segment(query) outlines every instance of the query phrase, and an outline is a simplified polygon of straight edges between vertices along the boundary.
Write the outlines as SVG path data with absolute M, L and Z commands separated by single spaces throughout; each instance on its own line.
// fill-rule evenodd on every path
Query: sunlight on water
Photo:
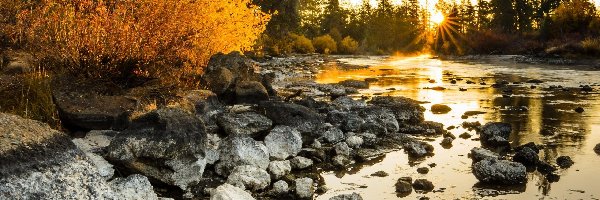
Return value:
M 414 179 L 425 178 L 433 182 L 436 188 L 433 193 L 419 194 L 414 191 L 407 198 L 412 199 L 425 196 L 435 199 L 478 198 L 483 197 L 497 199 L 539 199 L 545 196 L 562 199 L 567 197 L 587 199 L 600 197 L 600 192 L 595 187 L 595 181 L 600 179 L 597 168 L 600 164 L 600 157 L 593 152 L 594 145 L 600 142 L 600 94 L 580 94 L 577 87 L 581 84 L 597 84 L 600 75 L 600 71 L 586 71 L 557 66 L 547 67 L 509 63 L 462 63 L 432 59 L 426 56 L 396 58 L 376 57 L 344 58 L 337 60 L 346 65 L 369 66 L 357 69 L 345 69 L 345 65 L 330 63 L 324 67 L 316 77 L 317 83 L 336 83 L 347 79 L 364 80 L 368 78 L 377 78 L 370 85 L 369 89 L 361 90 L 356 97 L 382 95 L 403 96 L 424 102 L 426 120 L 440 122 L 447 126 L 457 126 L 449 132 L 457 136 L 467 132 L 477 138 L 476 132 L 463 129 L 460 125 L 465 121 L 470 122 L 478 121 L 482 124 L 493 121 L 510 122 L 515 130 L 511 138 L 513 146 L 533 142 L 544 145 L 545 149 L 540 153 L 540 158 L 554 164 L 557 156 L 568 155 L 576 162 L 572 168 L 557 171 L 561 176 L 560 182 L 550 183 L 539 172 L 529 173 L 527 186 L 519 187 L 493 187 L 480 185 L 470 171 L 471 160 L 467 156 L 471 148 L 480 146 L 479 141 L 457 138 L 453 143 L 453 147 L 445 149 L 440 145 L 441 137 L 433 138 L 432 144 L 435 148 L 435 155 L 426 159 L 410 162 L 406 154 L 401 151 L 389 153 L 381 160 L 366 164 L 347 172 L 327 172 L 323 174 L 326 184 L 331 190 L 317 199 L 327 199 L 338 194 L 357 192 L 362 194 L 365 199 L 397 199 L 394 187 L 396 180 L 401 177 L 410 176 Z M 446 114 L 434 114 L 429 111 L 432 104 L 445 104 L 451 107 L 452 111 Z M 427 175 L 418 174 L 415 169 L 427 166 L 432 163 L 436 164 Z M 503 89 L 492 88 L 490 85 L 503 79 L 511 83 Z M 370 174 L 380 170 L 388 172 L 390 177 L 371 177 Z M 480 111 L 484 114 L 471 116 L 466 119 L 460 117 L 468 111 Z M 580 105 L 587 110 L 580 115 L 572 110 Z M 532 79 L 539 79 L 545 82 L 540 84 L 523 83 Z M 548 89 L 553 85 L 565 86 L 566 90 Z M 475 84 L 466 84 L 467 79 Z M 551 131 L 552 135 L 543 135 Z M 451 80 L 457 81 L 454 85 Z

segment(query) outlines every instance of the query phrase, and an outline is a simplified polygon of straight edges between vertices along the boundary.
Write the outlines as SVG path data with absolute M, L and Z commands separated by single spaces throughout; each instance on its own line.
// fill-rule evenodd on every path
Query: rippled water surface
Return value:
M 360 96 L 385 95 L 397 95 L 428 102 L 422 105 L 429 110 L 425 113 L 426 120 L 440 122 L 447 126 L 459 127 L 449 131 L 457 136 L 465 132 L 472 134 L 474 138 L 466 139 L 457 138 L 453 143 L 453 147 L 446 149 L 439 145 L 441 137 L 433 138 L 431 143 L 435 148 L 435 155 L 418 161 L 409 161 L 408 156 L 402 151 L 388 153 L 385 157 L 353 168 L 343 172 L 325 172 L 323 176 L 329 189 L 327 193 L 317 199 L 327 199 L 338 194 L 357 192 L 367 199 L 398 199 L 394 185 L 397 179 L 401 177 L 410 176 L 414 179 L 424 178 L 434 182 L 435 191 L 427 193 L 412 193 L 405 198 L 412 199 L 425 196 L 434 199 L 469 199 L 474 198 L 499 199 L 600 199 L 600 190 L 597 184 L 600 179 L 600 157 L 592 150 L 600 141 L 600 89 L 597 85 L 600 81 L 600 71 L 586 66 L 551 66 L 524 64 L 519 64 L 508 59 L 490 59 L 477 62 L 466 62 L 444 61 L 422 56 L 398 58 L 374 57 L 339 58 L 340 62 L 353 65 L 368 66 L 360 69 L 346 70 L 342 67 L 332 63 L 323 68 L 315 80 L 320 83 L 334 83 L 348 79 L 364 80 L 366 78 L 378 78 L 365 90 L 361 90 Z M 483 124 L 492 121 L 510 122 L 515 130 L 510 138 L 513 146 L 533 142 L 544 145 L 540 158 L 554 164 L 558 156 L 571 156 L 575 163 L 570 169 L 559 169 L 560 181 L 551 183 L 542 175 L 537 172 L 528 172 L 528 182 L 525 186 L 515 187 L 498 187 L 480 184 L 470 171 L 471 160 L 467 156 L 471 148 L 480 146 L 480 142 L 471 140 L 478 137 L 474 131 L 470 132 L 460 127 L 463 121 L 478 121 Z M 433 114 L 429 111 L 430 105 L 439 103 L 446 104 L 453 109 L 449 114 Z M 595 92 L 589 93 L 580 92 L 579 85 L 595 85 Z M 417 173 L 416 168 L 428 166 L 433 163 L 437 164 L 425 175 Z M 481 111 L 486 113 L 464 119 L 460 117 L 467 111 Z M 503 88 L 492 88 L 491 84 L 504 80 L 511 83 Z M 388 172 L 391 176 L 383 177 L 373 177 L 369 175 L 380 170 Z M 524 83 L 533 79 L 543 80 L 540 84 Z M 580 114 L 572 110 L 582 106 L 586 111 Z M 442 86 L 445 90 L 427 89 Z M 475 84 L 467 84 L 467 80 L 475 81 Z M 452 79 L 458 80 L 456 84 L 450 83 Z M 460 87 L 467 91 L 459 91 Z

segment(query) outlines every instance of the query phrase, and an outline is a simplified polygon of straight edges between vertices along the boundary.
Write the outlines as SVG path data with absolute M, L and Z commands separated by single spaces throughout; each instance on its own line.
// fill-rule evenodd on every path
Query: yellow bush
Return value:
M 290 34 L 291 39 L 292 37 L 293 43 L 293 48 L 295 52 L 300 53 L 305 53 L 303 54 L 310 53 L 314 53 L 315 51 L 315 49 L 310 39 L 307 38 L 303 35 Z
M 337 51 L 337 45 L 335 41 L 331 36 L 327 34 L 327 35 L 320 36 L 313 39 L 313 45 L 315 48 L 317 52 L 324 54 L 336 53 Z
M 27 9 L 22 9 L 17 18 L 16 26 L 13 30 L 13 35 L 24 38 L 26 46 L 32 50 L 38 50 L 63 63 L 69 64 L 70 69 L 96 73 L 100 75 L 108 73 L 128 73 L 132 72 L 151 74 L 173 71 L 169 69 L 175 66 L 184 66 L 188 69 L 196 71 L 206 64 L 210 56 L 219 52 L 241 51 L 249 49 L 264 29 L 269 17 L 255 6 L 251 5 L 251 0 L 138 0 L 108 1 L 86 0 L 40 0 L 38 4 Z M 0 0 L 2 2 L 15 0 Z
M 346 36 L 341 42 L 339 47 L 339 51 L 342 53 L 347 54 L 353 54 L 357 52 L 359 44 L 357 44 L 359 43 L 349 36 Z

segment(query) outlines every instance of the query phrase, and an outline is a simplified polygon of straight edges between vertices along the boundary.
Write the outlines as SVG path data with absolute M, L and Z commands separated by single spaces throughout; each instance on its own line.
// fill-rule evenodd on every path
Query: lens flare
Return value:
M 437 25 L 441 24 L 445 21 L 445 17 L 440 11 L 436 11 L 431 17 L 431 21 Z

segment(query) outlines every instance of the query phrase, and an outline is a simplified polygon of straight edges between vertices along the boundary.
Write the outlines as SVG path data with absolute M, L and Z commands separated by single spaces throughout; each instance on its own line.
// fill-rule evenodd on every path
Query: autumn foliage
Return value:
M 170 73 L 174 67 L 183 67 L 188 70 L 197 71 L 206 64 L 210 56 L 219 52 L 242 51 L 251 47 L 262 32 L 270 16 L 262 12 L 248 0 L 41 0 L 26 6 L 13 5 L 18 11 L 13 19 L 3 21 L 11 32 L 5 34 L 21 45 L 31 50 L 35 50 L 63 63 L 68 69 L 98 74 L 120 74 L 132 72 L 150 74 Z M 9 4 L 15 0 L 0 0 L 1 4 Z

